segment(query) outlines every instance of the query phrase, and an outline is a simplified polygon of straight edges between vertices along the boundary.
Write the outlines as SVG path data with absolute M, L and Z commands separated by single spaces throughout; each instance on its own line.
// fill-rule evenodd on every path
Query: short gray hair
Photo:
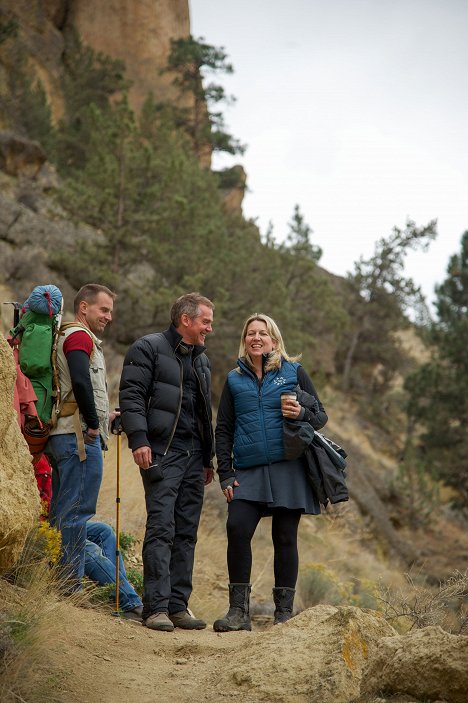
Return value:
M 171 309 L 171 321 L 175 328 L 179 326 L 182 314 L 187 314 L 190 319 L 196 318 L 199 314 L 199 307 L 202 305 L 208 306 L 213 311 L 215 306 L 209 299 L 196 292 L 192 292 L 179 297 L 174 303 Z

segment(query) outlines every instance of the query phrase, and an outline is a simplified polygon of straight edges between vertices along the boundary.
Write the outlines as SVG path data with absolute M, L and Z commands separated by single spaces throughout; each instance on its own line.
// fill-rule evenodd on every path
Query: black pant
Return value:
M 228 508 L 227 532 L 228 540 L 227 558 L 230 583 L 250 583 L 252 559 L 251 541 L 259 521 L 264 514 L 264 508 L 262 504 L 239 499 L 230 502 Z M 272 537 L 274 548 L 274 566 L 275 586 L 295 588 L 298 572 L 297 532 L 302 511 L 283 508 L 272 509 Z
M 147 515 L 146 530 L 142 553 L 144 572 L 143 617 L 146 618 L 156 612 L 178 612 L 186 609 L 192 590 L 192 575 L 195 548 L 204 492 L 204 472 L 201 452 L 190 453 L 173 450 L 168 452 L 162 463 L 164 479 L 151 483 L 143 470 L 141 471 L 145 492 Z

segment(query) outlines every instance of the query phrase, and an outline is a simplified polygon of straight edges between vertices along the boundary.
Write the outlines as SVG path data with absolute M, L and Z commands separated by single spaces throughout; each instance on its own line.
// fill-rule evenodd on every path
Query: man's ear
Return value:
M 181 317 L 180 318 L 180 322 L 183 326 L 188 327 L 189 325 L 190 319 L 187 313 L 182 313 Z

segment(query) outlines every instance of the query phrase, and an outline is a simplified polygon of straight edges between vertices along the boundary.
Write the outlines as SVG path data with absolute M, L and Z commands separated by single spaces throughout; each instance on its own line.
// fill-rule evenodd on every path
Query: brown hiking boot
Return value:
M 143 621 L 143 625 L 153 630 L 171 632 L 174 630 L 174 626 L 168 616 L 166 612 L 156 612 L 148 617 Z
M 202 619 L 198 619 L 193 616 L 186 610 L 175 613 L 169 613 L 169 618 L 172 623 L 176 627 L 183 629 L 192 630 L 200 630 L 206 628 L 207 624 Z
M 122 616 L 125 620 L 126 619 L 138 622 L 142 622 L 142 615 L 143 607 L 141 606 L 136 606 L 135 608 L 125 611 L 122 612 Z

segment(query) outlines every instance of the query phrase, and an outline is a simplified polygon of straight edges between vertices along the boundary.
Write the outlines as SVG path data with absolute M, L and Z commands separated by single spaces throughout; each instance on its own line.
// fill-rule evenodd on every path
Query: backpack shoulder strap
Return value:
M 91 339 L 93 344 L 93 349 L 91 355 L 91 357 L 94 351 L 95 343 L 94 338 L 91 332 L 86 326 L 81 323 L 73 321 L 75 322 L 65 322 L 61 324 L 59 331 L 59 335 L 63 336 L 65 331 L 71 328 L 78 328 L 86 332 Z

